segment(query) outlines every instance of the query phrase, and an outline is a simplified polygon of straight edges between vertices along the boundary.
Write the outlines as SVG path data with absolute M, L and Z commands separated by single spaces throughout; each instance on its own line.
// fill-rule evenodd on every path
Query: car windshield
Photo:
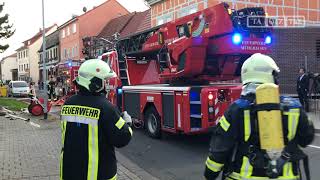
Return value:
M 12 83 L 13 85 L 13 87 L 28 87 L 28 84 L 25 82 L 16 82 Z

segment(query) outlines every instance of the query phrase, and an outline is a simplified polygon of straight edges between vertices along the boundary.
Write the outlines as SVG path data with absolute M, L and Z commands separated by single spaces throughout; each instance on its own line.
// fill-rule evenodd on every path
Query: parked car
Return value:
M 21 96 L 27 97 L 30 91 L 30 89 L 28 83 L 24 81 L 11 81 L 8 86 L 8 95 L 9 97 L 14 96 L 12 97 Z

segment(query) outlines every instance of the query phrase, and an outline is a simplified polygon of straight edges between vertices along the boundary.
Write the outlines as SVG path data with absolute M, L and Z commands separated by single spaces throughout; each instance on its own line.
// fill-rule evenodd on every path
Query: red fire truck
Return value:
M 116 49 L 102 55 L 101 59 L 106 60 L 119 77 L 110 80 L 108 97 L 120 110 L 128 112 L 134 120 L 142 125 L 151 137 L 160 137 L 162 131 L 174 133 L 192 134 L 207 132 L 209 128 L 215 126 L 227 107 L 240 96 L 242 86 L 238 83 L 242 64 L 252 53 L 268 53 L 271 43 L 271 30 L 263 25 L 266 15 L 263 8 L 247 8 L 239 10 L 231 10 L 225 2 L 217 5 L 137 34 L 121 39 L 117 42 Z

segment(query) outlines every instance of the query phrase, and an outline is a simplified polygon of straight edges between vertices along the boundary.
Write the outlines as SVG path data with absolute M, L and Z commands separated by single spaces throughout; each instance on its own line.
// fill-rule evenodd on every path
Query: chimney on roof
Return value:
M 39 32 L 43 31 L 41 30 L 43 29 L 39 28 Z
M 72 14 L 72 19 L 76 18 L 78 16 L 76 14 Z
M 87 11 L 87 9 L 84 5 L 83 10 L 83 12 L 86 13 Z

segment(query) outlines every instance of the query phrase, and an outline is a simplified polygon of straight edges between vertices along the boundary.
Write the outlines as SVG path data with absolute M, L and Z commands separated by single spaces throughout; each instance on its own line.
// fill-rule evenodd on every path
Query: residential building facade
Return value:
M 10 55 L 6 57 L 4 57 L 1 61 L 1 80 L 4 82 L 9 81 L 13 81 L 18 80 L 18 66 L 17 57 L 17 53 L 15 53 Z
M 45 56 L 46 68 L 46 74 L 47 80 L 49 80 L 51 76 L 55 76 L 56 74 L 56 66 L 60 61 L 60 55 L 59 36 L 59 31 L 57 30 L 47 36 L 46 37 L 46 52 Z M 41 45 L 39 52 L 39 80 L 42 81 L 43 81 L 43 48 L 42 50 L 43 45 Z
M 249 0 L 251 1 L 245 0 L 146 0 L 151 7 L 151 22 L 152 26 L 156 26 L 184 16 L 198 11 L 217 4 L 221 2 L 227 2 L 230 6 L 230 8 L 239 9 L 247 7 L 251 7 L 255 6 L 264 7 L 265 11 L 271 16 L 304 16 L 306 20 L 308 25 L 319 24 L 320 18 L 320 0 Z
M 24 45 L 20 48 L 15 51 L 17 51 L 18 63 L 18 78 L 19 80 L 23 80 L 29 82 L 37 82 L 39 79 L 39 56 L 38 52 L 42 43 L 42 30 L 40 29 L 38 33 L 31 38 L 23 42 Z M 49 27 L 45 29 L 46 35 L 51 33 L 57 30 L 57 26 L 56 24 L 54 25 Z
M 77 61 L 84 60 L 85 58 L 82 52 L 83 46 L 82 40 L 84 37 L 95 36 L 100 32 L 107 22 L 108 22 L 112 19 L 118 16 L 130 13 L 120 4 L 115 0 L 108 0 L 102 4 L 90 10 L 79 16 L 75 16 L 71 19 L 59 27 L 60 35 L 59 37 L 60 41 L 60 51 L 61 63 L 67 63 L 71 62 L 73 66 L 73 64 L 77 64 Z
M 16 50 L 17 51 L 17 55 L 18 71 L 18 80 L 26 81 L 30 81 L 30 70 L 29 72 L 30 65 L 29 54 L 29 50 L 28 46 L 23 46 Z M 26 43 L 29 43 L 30 45 L 30 41 Z

